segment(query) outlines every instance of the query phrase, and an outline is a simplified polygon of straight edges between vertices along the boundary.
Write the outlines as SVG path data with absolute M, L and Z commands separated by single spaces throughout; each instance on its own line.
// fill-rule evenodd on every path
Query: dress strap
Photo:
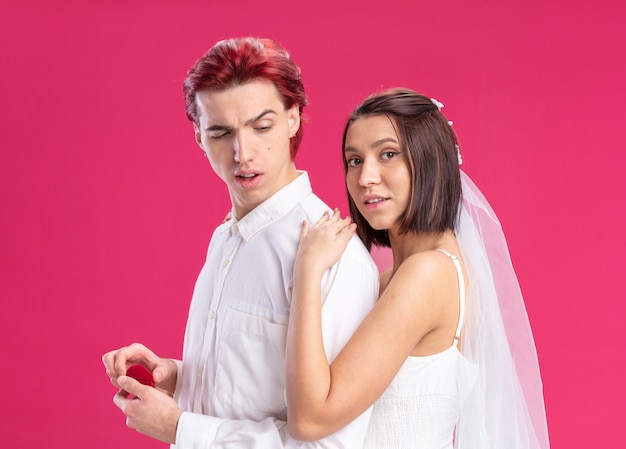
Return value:
M 464 313 L 465 305 L 465 284 L 463 272 L 460 262 L 456 256 L 447 252 L 447 251 L 440 249 L 436 250 L 445 254 L 452 259 L 457 271 L 458 279 L 459 283 L 460 299 L 460 308 L 458 324 L 455 335 L 454 339 L 456 344 L 460 338 L 461 329 L 463 324 Z

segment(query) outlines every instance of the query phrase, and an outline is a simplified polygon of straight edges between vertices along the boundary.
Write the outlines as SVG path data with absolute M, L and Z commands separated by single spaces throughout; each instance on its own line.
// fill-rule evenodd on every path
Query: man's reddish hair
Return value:
M 289 56 L 288 52 L 272 39 L 245 37 L 225 40 L 218 42 L 192 66 L 183 84 L 187 116 L 196 126 L 200 124 L 195 100 L 197 92 L 206 89 L 221 90 L 243 84 L 259 78 L 264 78 L 272 81 L 281 96 L 285 109 L 290 109 L 293 105 L 298 105 L 302 123 L 302 112 L 307 103 L 300 69 Z M 291 158 L 294 159 L 302 139 L 303 128 L 301 125 L 294 137 L 290 139 Z

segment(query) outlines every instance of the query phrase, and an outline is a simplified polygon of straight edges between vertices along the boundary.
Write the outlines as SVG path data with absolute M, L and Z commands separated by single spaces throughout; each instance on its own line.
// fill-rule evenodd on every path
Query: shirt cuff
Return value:
M 183 412 L 179 418 L 176 433 L 176 448 L 181 449 L 204 449 L 208 447 L 215 438 L 217 431 L 217 427 L 221 420 L 215 417 L 188 412 Z
M 182 375 L 183 364 L 181 360 L 172 359 L 170 360 L 174 361 L 177 366 L 177 376 L 175 388 L 173 395 L 174 399 L 178 402 L 178 397 L 182 384 L 183 373 Z

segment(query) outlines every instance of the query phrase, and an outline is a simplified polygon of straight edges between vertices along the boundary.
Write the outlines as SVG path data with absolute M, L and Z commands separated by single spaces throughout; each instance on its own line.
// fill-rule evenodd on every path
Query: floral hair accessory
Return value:
M 441 111 L 441 110 L 444 106 L 445 105 L 434 98 L 430 98 L 431 102 Z
M 445 105 L 434 98 L 430 98 L 431 102 L 436 106 L 441 113 L 441 110 L 444 106 Z M 462 165 L 463 160 L 460 151 L 459 145 L 455 143 L 455 147 L 457 151 L 458 163 L 460 165 Z M 452 127 L 453 123 L 453 121 L 448 121 L 448 125 Z

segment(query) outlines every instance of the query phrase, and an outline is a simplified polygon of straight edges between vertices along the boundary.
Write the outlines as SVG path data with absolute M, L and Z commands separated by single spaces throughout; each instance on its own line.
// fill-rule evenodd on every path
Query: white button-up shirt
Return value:
M 181 448 L 358 448 L 362 446 L 370 414 L 370 410 L 333 435 L 314 443 L 301 443 L 290 438 L 287 432 L 285 389 L 285 348 L 292 289 L 292 274 L 302 221 L 314 223 L 329 209 L 312 191 L 307 172 L 301 172 L 295 180 L 239 220 L 232 219 L 216 228 L 209 246 L 206 262 L 199 275 L 191 302 L 184 343 L 183 359 L 179 366 L 176 397 L 183 412 L 178 425 L 176 447 Z M 355 235 L 337 264 L 323 275 L 323 338 L 328 360 L 333 360 L 376 301 L 379 281 L 377 268 L 359 239 Z

